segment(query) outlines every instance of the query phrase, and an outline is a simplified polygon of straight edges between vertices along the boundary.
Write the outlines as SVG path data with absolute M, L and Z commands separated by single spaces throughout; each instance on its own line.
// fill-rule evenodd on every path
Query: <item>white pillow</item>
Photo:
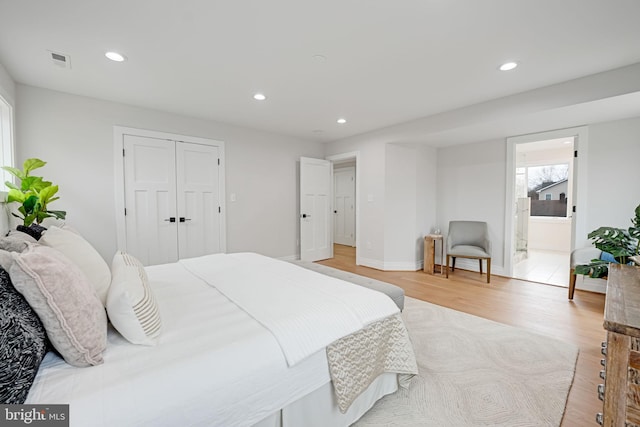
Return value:
M 97 295 L 104 306 L 106 305 L 107 294 L 111 280 L 111 273 L 108 265 L 91 244 L 78 234 L 72 231 L 54 226 L 43 232 L 42 236 L 38 242 L 43 245 L 56 249 L 77 265 L 86 276 L 94 288 Z
M 149 284 L 145 269 L 141 263 L 135 257 L 119 251 L 115 254 L 112 264 L 112 280 L 107 299 L 107 313 L 112 324 L 125 339 L 134 344 L 149 345 L 155 345 L 161 332 L 161 320 L 157 304 Z

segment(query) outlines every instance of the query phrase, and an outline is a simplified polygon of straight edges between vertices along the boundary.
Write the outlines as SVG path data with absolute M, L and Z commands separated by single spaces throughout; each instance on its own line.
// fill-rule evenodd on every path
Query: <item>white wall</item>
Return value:
M 436 225 L 436 152 L 435 148 L 419 145 L 401 145 L 357 137 L 348 140 L 327 144 L 326 155 L 332 155 L 355 151 L 360 153 L 358 164 L 361 191 L 359 195 L 360 209 L 360 235 L 358 251 L 359 264 L 383 270 L 415 270 L 421 268 L 423 256 L 423 236 L 429 233 L 431 228 Z
M 60 185 L 60 199 L 51 208 L 67 210 L 69 220 L 98 250 L 109 261 L 116 249 L 114 197 L 113 125 L 117 125 L 214 139 L 226 142 L 227 252 L 254 251 L 276 257 L 291 257 L 298 253 L 298 160 L 300 156 L 323 157 L 324 152 L 322 144 L 298 140 L 294 138 L 146 109 L 17 84 L 17 106 L 16 115 L 17 137 L 16 158 L 19 163 L 30 157 L 38 157 L 48 162 L 42 172 L 45 177 Z M 231 203 L 229 199 L 231 194 L 235 194 L 238 201 Z
M 393 144 L 386 144 L 385 172 L 386 170 L 385 194 L 384 251 L 384 270 L 416 270 L 416 222 L 417 218 L 416 177 L 416 163 L 415 148 L 406 147 Z
M 417 211 L 416 225 L 415 254 L 417 263 L 420 269 L 423 265 L 424 255 L 424 235 L 431 233 L 433 228 L 442 228 L 438 222 L 436 213 L 437 201 L 437 151 L 435 148 L 426 146 L 418 146 L 416 149 L 416 160 L 417 170 L 416 177 L 417 181 L 415 197 L 417 201 L 416 205 Z M 440 263 L 440 251 L 436 250 L 436 263 Z
M 628 228 L 635 209 L 640 203 L 640 117 L 630 119 L 601 123 L 589 126 L 589 137 L 588 196 L 586 218 L 587 228 L 589 232 L 601 226 Z
M 497 274 L 504 274 L 504 233 L 506 146 L 504 139 L 438 149 L 438 192 L 437 217 L 444 231 L 449 220 L 460 219 L 474 219 L 488 222 L 493 246 L 492 270 Z M 604 225 L 628 228 L 635 208 L 640 202 L 640 191 L 636 183 L 640 183 L 640 169 L 637 164 L 640 157 L 640 117 L 616 121 L 588 125 L 588 177 L 585 186 L 586 212 L 577 212 L 586 220 L 586 230 L 590 231 Z M 576 236 L 580 246 L 586 240 L 586 236 Z M 462 268 L 478 269 L 471 263 Z
M 528 228 L 528 248 L 534 250 L 540 250 L 564 252 L 569 253 L 571 250 L 571 219 L 566 218 L 548 217 L 530 217 Z
M 506 140 L 497 140 L 456 146 L 438 149 L 437 174 L 437 220 L 444 234 L 448 234 L 448 222 L 454 220 L 470 220 L 487 222 L 492 246 L 492 273 L 504 275 L 504 220 L 506 189 Z M 455 263 L 464 269 L 478 270 L 478 262 L 461 259 Z

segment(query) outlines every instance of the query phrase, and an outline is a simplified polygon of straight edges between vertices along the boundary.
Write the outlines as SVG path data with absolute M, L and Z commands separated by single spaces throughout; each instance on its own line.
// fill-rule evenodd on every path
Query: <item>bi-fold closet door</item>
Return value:
M 124 135 L 124 173 L 126 249 L 146 265 L 174 262 L 180 259 L 221 252 L 222 231 L 220 189 L 220 146 L 161 139 L 146 136 Z

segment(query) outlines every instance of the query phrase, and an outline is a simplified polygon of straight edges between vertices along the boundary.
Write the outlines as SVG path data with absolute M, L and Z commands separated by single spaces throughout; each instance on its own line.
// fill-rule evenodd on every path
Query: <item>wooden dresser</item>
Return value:
M 606 331 L 606 341 L 602 345 L 602 352 L 605 357 L 602 361 L 604 369 L 600 374 L 605 383 L 598 386 L 599 397 L 605 402 L 603 412 L 598 414 L 596 418 L 597 422 L 605 426 L 615 426 L 640 427 L 640 268 L 631 266 L 610 264 L 605 307 L 604 327 Z

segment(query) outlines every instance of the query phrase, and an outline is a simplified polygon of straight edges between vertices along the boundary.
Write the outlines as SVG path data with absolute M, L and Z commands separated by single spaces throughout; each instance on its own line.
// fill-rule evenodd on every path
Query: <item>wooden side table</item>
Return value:
M 443 235 L 439 234 L 429 234 L 424 237 L 424 272 L 431 274 L 435 274 L 435 249 L 436 241 L 440 241 L 441 251 L 441 255 L 440 274 L 442 275 L 444 271 L 443 265 L 444 259 L 444 246 Z

